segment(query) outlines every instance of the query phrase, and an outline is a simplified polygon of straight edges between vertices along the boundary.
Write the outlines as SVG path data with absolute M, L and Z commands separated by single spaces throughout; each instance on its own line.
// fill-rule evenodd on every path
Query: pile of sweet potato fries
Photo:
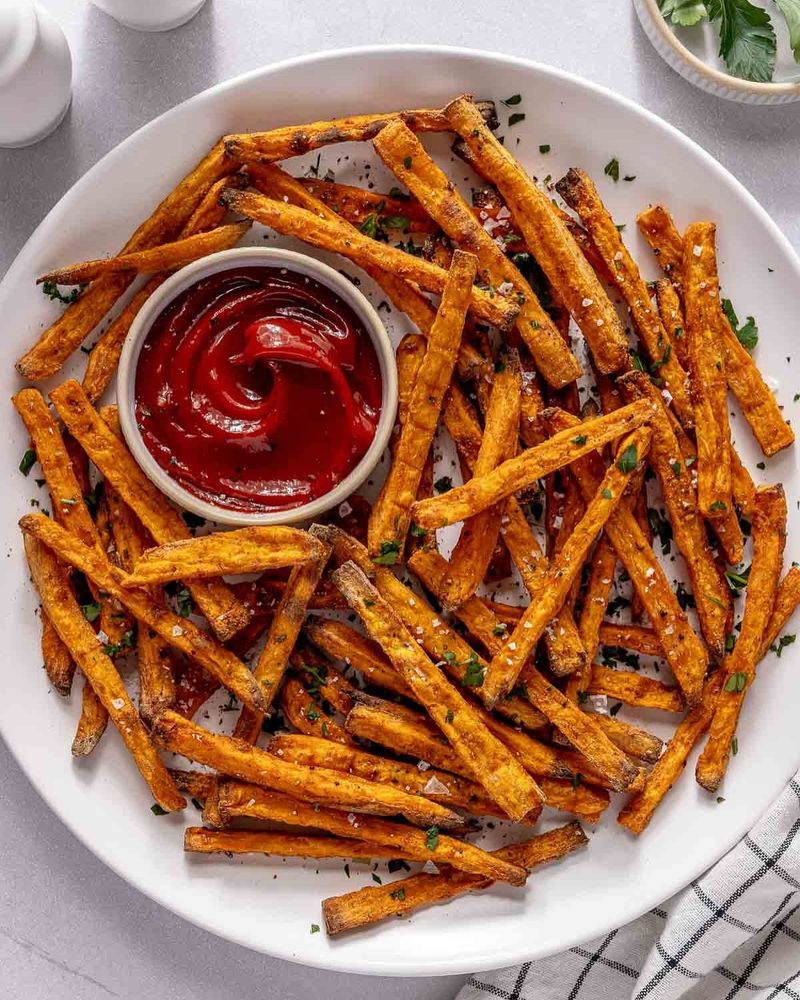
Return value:
M 186 851 L 435 863 L 435 867 L 322 902 L 329 934 L 353 929 L 502 881 L 521 886 L 532 870 L 587 843 L 579 822 L 598 822 L 614 792 L 628 794 L 616 821 L 641 834 L 704 735 L 695 778 L 714 794 L 736 750 L 736 726 L 756 670 L 800 600 L 800 569 L 782 573 L 787 508 L 781 485 L 755 486 L 732 444 L 728 412 L 730 389 L 765 456 L 791 445 L 794 432 L 721 307 L 713 222 L 695 221 L 680 235 L 665 207 L 649 206 L 637 220 L 665 275 L 652 286 L 644 280 L 590 177 L 573 168 L 555 186 L 567 208 L 561 209 L 493 133 L 492 104 L 461 96 L 443 109 L 368 115 L 223 138 L 134 233 L 117 256 L 58 269 L 39 280 L 88 286 L 18 362 L 18 373 L 31 382 L 54 376 L 118 302 L 120 307 L 89 353 L 83 384 L 68 379 L 48 394 L 25 387 L 14 398 L 51 496 L 53 517 L 33 512 L 20 520 L 31 574 L 41 600 L 42 648 L 49 681 L 65 697 L 77 667 L 85 679 L 73 754 L 90 754 L 111 718 L 162 811 L 183 810 L 187 796 L 203 803 L 205 826 L 185 830 Z M 121 438 L 115 407 L 96 408 L 115 373 L 125 335 L 144 300 L 176 267 L 236 243 L 254 223 L 344 257 L 364 270 L 416 327 L 397 347 L 400 405 L 388 474 L 374 505 L 356 496 L 334 518 L 310 528 L 258 527 L 197 536 L 137 466 Z M 285 172 L 278 161 L 351 140 L 371 144 L 402 187 L 385 194 Z M 655 555 L 644 478 L 656 479 L 697 610 L 690 619 Z M 453 132 L 456 149 L 485 185 L 470 204 L 420 143 L 423 132 Z M 489 852 L 467 841 L 476 817 L 504 818 L 528 829 L 520 842 Z M 434 437 L 443 427 L 457 448 L 464 483 L 432 495 Z M 241 710 L 230 737 L 191 721 L 200 706 L 221 685 Z M 603 708 L 609 702 L 676 713 L 668 743 Z M 602 646 L 663 658 L 669 669 L 659 678 L 597 662 Z M 486 583 L 515 571 L 531 599 L 521 607 L 488 599 Z M 620 572 L 633 584 L 632 621 L 608 622 L 608 605 Z M 748 533 L 753 535 L 750 574 L 739 573 L 743 612 L 737 624 L 725 567 L 741 565 Z M 533 832 L 544 806 L 577 818 L 543 834 Z M 136 654 L 139 703 L 129 695 L 119 670 Z M 544 491 L 544 542 L 532 526 L 530 500 Z M 437 529 L 461 523 L 449 558 L 437 546 Z M 569 337 L 570 319 L 585 340 L 588 364 L 579 364 Z M 158 750 L 179 754 L 202 768 L 169 770 Z M 577 379 L 594 385 L 592 400 L 581 407 Z M 261 574 L 255 583 L 225 582 L 242 574 Z M 387 235 L 400 229 L 409 243 L 392 245 Z

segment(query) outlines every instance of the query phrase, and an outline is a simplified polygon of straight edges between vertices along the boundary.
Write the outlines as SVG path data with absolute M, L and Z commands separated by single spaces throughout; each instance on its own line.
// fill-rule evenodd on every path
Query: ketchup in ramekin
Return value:
M 283 267 L 243 266 L 205 276 L 179 294 L 155 319 L 142 346 L 135 375 L 135 411 L 137 424 L 146 448 L 169 477 L 193 495 L 217 507 L 247 513 L 282 511 L 302 506 L 331 491 L 356 467 L 374 439 L 381 411 L 382 383 L 377 352 L 360 318 L 339 295 L 314 279 Z

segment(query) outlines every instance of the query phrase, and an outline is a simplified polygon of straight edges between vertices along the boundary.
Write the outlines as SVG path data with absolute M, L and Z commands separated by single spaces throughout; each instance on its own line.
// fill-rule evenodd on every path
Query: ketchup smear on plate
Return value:
M 378 358 L 366 329 L 351 308 L 334 292 L 313 279 L 283 268 L 258 266 L 225 270 L 201 280 L 181 293 L 155 320 L 142 348 L 135 377 L 136 421 L 148 449 L 171 478 L 197 497 L 224 508 L 247 513 L 292 509 L 327 493 L 352 471 L 366 452 L 376 432 L 381 407 L 382 387 Z

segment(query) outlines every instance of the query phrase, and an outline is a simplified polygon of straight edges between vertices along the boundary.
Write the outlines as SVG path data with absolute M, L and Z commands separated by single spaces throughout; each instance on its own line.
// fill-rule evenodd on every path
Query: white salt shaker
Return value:
M 142 31 L 163 31 L 172 29 L 184 24 L 196 15 L 204 4 L 206 0 L 92 0 L 96 6 L 124 25 Z
M 0 147 L 22 147 L 37 142 L 55 129 L 64 117 L 71 101 L 71 55 L 66 39 L 58 23 L 48 12 L 30 0 L 0 0 Z

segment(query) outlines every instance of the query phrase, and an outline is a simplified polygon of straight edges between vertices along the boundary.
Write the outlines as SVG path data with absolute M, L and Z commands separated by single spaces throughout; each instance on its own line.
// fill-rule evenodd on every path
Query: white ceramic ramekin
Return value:
M 180 507 L 217 523 L 240 527 L 253 525 L 294 524 L 309 521 L 341 503 L 365 481 L 377 464 L 388 442 L 394 424 L 398 397 L 395 353 L 388 334 L 376 311 L 364 295 L 345 277 L 329 266 L 304 254 L 278 248 L 238 247 L 211 255 L 189 264 L 167 279 L 147 300 L 132 323 L 122 351 L 117 378 L 117 396 L 121 428 L 126 442 L 138 464 L 157 488 Z M 142 346 L 155 319 L 179 294 L 202 278 L 230 269 L 251 266 L 283 267 L 314 279 L 333 291 L 350 306 L 361 321 L 376 351 L 382 380 L 382 408 L 375 437 L 366 453 L 356 466 L 334 489 L 310 502 L 289 510 L 257 513 L 235 511 L 201 500 L 172 479 L 161 467 L 145 445 L 135 419 L 135 375 Z
M 800 100 L 800 82 L 755 82 L 737 78 L 719 70 L 703 61 L 683 44 L 661 13 L 657 0 L 633 0 L 633 4 L 645 33 L 661 57 L 688 82 L 713 95 L 738 102 L 764 106 L 784 104 Z M 781 16 L 774 4 L 771 9 L 776 17 Z

